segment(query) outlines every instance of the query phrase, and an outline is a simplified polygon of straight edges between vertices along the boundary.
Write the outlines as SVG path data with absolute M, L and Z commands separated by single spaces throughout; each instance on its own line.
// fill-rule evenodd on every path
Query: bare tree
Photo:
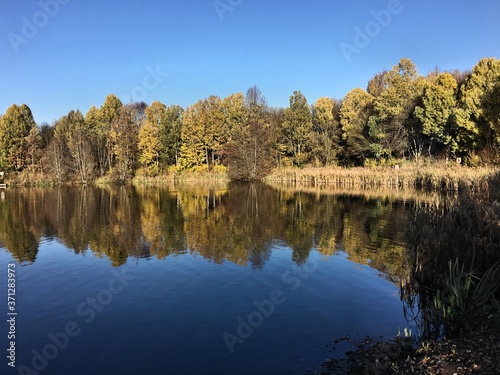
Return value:
M 54 176 L 58 183 L 63 184 L 61 183 L 65 182 L 69 171 L 68 164 L 69 153 L 63 141 L 58 137 L 53 137 L 48 146 L 46 147 L 44 157 L 44 165 L 48 172 Z
M 229 160 L 229 174 L 232 179 L 239 180 L 255 181 L 261 179 L 269 172 L 273 165 L 271 128 L 267 114 L 267 104 L 265 99 L 258 88 L 255 86 L 247 90 L 245 112 L 242 123 L 233 130 L 232 138 L 227 147 L 227 152 Z

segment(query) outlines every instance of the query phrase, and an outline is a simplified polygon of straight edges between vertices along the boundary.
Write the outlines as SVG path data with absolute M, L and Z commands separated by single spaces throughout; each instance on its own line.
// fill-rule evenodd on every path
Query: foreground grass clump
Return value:
M 316 168 L 284 168 L 276 169 L 264 179 L 268 182 L 291 183 L 305 183 L 318 185 L 329 184 L 344 187 L 356 187 L 354 186 L 413 188 L 429 190 L 458 191 L 460 181 L 471 184 L 492 174 L 492 168 L 472 168 L 460 166 L 455 163 L 434 163 L 424 164 L 408 163 L 401 166 L 389 167 L 379 167 L 369 168 L 365 167 L 349 168 L 334 167 Z
M 445 205 L 420 207 L 415 210 L 408 231 L 408 241 L 411 245 L 408 251 L 408 263 L 409 275 L 402 285 L 402 295 L 408 305 L 410 311 L 418 312 L 417 320 L 424 338 L 457 337 L 467 332 L 490 328 L 498 328 L 498 302 L 500 286 L 500 172 L 488 178 L 481 179 L 472 184 L 467 181 L 461 181 L 457 200 Z

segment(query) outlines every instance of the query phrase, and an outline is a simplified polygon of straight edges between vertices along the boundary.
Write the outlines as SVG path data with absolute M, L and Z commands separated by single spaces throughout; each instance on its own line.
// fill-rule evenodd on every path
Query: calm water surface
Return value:
M 1 374 L 17 374 L 21 365 L 42 374 L 58 375 L 75 374 L 299 374 L 329 358 L 343 354 L 341 345 L 331 353 L 326 347 L 339 337 L 392 336 L 409 324 L 404 318 L 397 280 L 401 274 L 405 246 L 404 233 L 410 202 L 396 199 L 301 192 L 260 185 L 232 185 L 174 188 L 124 188 L 6 189 L 0 199 L 0 234 L 1 300 L 5 301 L 7 265 L 15 262 L 17 275 L 16 304 L 16 370 L 10 368 L 4 355 Z M 8 348 L 6 334 L 1 334 L 2 351 Z M 8 332 L 3 312 L 1 332 Z

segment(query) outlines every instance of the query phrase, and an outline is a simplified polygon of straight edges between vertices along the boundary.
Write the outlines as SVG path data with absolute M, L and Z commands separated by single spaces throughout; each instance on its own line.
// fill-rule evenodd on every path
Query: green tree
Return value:
M 483 101 L 483 106 L 485 115 L 491 122 L 491 126 L 494 131 L 496 142 L 500 146 L 500 78 L 492 89 L 484 96 Z
M 284 136 L 290 152 L 293 156 L 296 164 L 299 165 L 306 161 L 306 158 L 309 145 L 312 126 L 312 116 L 306 97 L 299 91 L 295 91 L 289 99 L 290 104 L 289 107 L 284 110 L 283 117 L 283 136 Z
M 160 132 L 161 149 L 160 153 L 162 166 L 165 168 L 171 165 L 178 165 L 179 161 L 180 150 L 182 142 L 181 136 L 182 132 L 183 114 L 184 111 L 182 107 L 177 105 L 171 105 L 166 108 L 165 117 L 165 123 Z
M 21 106 L 15 105 L 10 106 L 4 115 L 0 118 L 0 168 L 4 170 L 13 171 L 20 171 L 30 164 L 28 138 L 32 129 L 37 127 L 30 109 L 27 105 L 23 104 Z
M 414 130 L 413 126 L 418 125 L 412 118 L 415 107 L 424 87 L 424 79 L 418 75 L 416 65 L 409 59 L 401 59 L 399 63 L 393 67 L 390 71 L 384 74 L 383 85 L 378 86 L 384 88 L 375 99 L 374 104 L 374 115 L 370 118 L 369 123 L 371 135 L 375 142 L 370 146 L 377 157 L 386 156 L 402 156 L 408 151 L 412 151 L 415 155 L 421 147 L 418 138 L 412 138 L 412 136 L 418 136 L 419 132 Z
M 489 147 L 496 150 L 500 144 L 497 140 L 498 136 L 497 129 L 498 119 L 495 114 L 495 101 L 491 101 L 500 80 L 500 60 L 493 58 L 486 58 L 480 60 L 474 67 L 471 74 L 466 78 L 465 82 L 461 87 L 460 91 L 458 108 L 455 112 L 455 119 L 459 128 L 458 141 L 459 148 L 462 153 L 484 147 Z
M 340 110 L 340 123 L 342 131 L 342 139 L 344 143 L 344 156 L 360 165 L 370 154 L 370 145 L 368 120 L 373 111 L 374 97 L 363 89 L 359 88 L 355 88 L 346 94 Z
M 457 83 L 456 79 L 449 73 L 441 73 L 429 84 L 424 89 L 420 105 L 415 108 L 415 115 L 422 125 L 422 134 L 428 137 L 430 141 L 428 149 L 429 155 L 431 154 L 431 149 L 434 142 L 447 146 L 448 154 L 457 152 L 456 135 L 456 130 L 454 125 L 453 116 L 457 103 L 456 99 Z

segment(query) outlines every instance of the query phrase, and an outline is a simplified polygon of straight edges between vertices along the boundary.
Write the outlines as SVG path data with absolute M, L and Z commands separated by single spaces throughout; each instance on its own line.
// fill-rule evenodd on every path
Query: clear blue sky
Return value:
M 412 58 L 423 75 L 437 67 L 443 69 L 470 69 L 481 57 L 500 57 L 500 4 L 498 0 L 467 1 L 449 0 L 400 0 L 388 23 L 377 28 L 372 11 L 386 10 L 395 0 L 336 1 L 332 0 L 291 1 L 277 0 L 218 0 L 219 5 L 234 8 L 218 16 L 213 0 L 152 0 L 148 1 L 64 0 L 0 0 L 0 113 L 4 113 L 10 105 L 26 103 L 32 110 L 37 122 L 51 122 L 73 109 L 79 109 L 85 114 L 91 105 L 100 106 L 109 92 L 126 102 L 131 97 L 150 103 L 154 100 L 186 107 L 212 94 L 224 97 L 232 93 L 244 92 L 254 84 L 259 87 L 271 105 L 286 107 L 293 90 L 301 90 L 311 104 L 321 96 L 341 98 L 353 87 L 363 87 L 374 74 L 395 64 L 403 57 Z M 340 46 L 343 42 L 355 47 L 356 28 L 363 30 L 372 27 L 368 45 L 361 48 L 347 60 Z M 35 29 L 26 24 L 26 20 L 34 24 Z M 160 71 L 153 76 L 150 71 Z

